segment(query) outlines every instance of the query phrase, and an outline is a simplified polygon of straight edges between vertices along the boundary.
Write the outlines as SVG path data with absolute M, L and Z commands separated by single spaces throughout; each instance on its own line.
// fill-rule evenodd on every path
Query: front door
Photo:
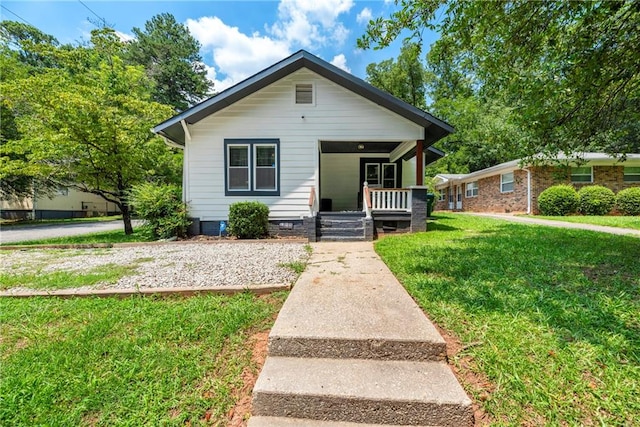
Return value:
M 462 185 L 457 185 L 456 188 L 456 209 L 458 210 L 462 210 Z

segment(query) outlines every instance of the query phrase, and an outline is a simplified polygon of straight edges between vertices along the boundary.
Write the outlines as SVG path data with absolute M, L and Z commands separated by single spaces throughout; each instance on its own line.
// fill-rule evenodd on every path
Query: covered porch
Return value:
M 346 234 L 353 234 L 353 227 L 362 221 L 364 230 L 365 240 L 371 240 L 378 234 L 388 232 L 411 232 L 424 231 L 426 227 L 427 201 L 427 190 L 424 186 L 424 166 L 442 157 L 444 153 L 432 147 L 425 147 L 424 140 L 414 141 L 320 141 L 318 154 L 319 174 L 319 187 L 311 189 L 309 201 L 309 218 L 315 218 L 318 239 L 325 236 L 328 231 L 342 231 Z

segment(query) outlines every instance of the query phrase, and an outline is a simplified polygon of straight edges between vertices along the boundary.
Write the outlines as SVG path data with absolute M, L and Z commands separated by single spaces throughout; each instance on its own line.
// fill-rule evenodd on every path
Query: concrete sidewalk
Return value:
M 473 426 L 473 416 L 471 402 L 446 363 L 446 344 L 435 328 L 374 251 L 372 242 L 332 243 L 313 243 L 313 252 L 306 270 L 300 277 L 283 307 L 270 334 L 268 356 L 254 389 L 253 415 L 248 424 L 252 427 L 275 426 L 319 426 L 382 425 Z
M 510 214 L 488 213 L 463 212 L 466 214 L 504 220 L 508 221 L 531 224 L 542 225 L 561 228 L 579 229 L 606 233 L 620 235 L 628 235 L 640 237 L 640 230 L 614 227 L 580 223 L 575 223 L 563 221 L 549 220 L 540 218 L 536 218 L 517 216 Z M 640 223 L 640 216 L 637 221 Z

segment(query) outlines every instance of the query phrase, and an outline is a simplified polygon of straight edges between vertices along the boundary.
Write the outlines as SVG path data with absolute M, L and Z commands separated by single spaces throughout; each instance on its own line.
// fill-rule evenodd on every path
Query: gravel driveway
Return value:
M 85 273 L 112 266 L 132 266 L 132 271 L 114 284 L 102 284 L 75 289 L 122 289 L 223 286 L 228 285 L 243 286 L 277 284 L 291 284 L 297 277 L 297 273 L 287 264 L 306 261 L 309 256 L 303 243 L 222 242 L 218 243 L 176 243 L 105 249 L 37 250 L 6 251 L 0 254 L 0 273 L 13 275 L 34 273 L 41 274 L 58 271 Z M 12 292 L 25 290 L 25 288 L 11 288 Z

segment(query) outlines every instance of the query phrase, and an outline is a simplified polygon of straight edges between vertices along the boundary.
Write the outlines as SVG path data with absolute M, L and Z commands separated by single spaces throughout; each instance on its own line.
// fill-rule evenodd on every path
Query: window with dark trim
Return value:
M 623 172 L 623 181 L 626 182 L 640 182 L 640 167 L 624 167 Z
M 280 195 L 279 182 L 279 139 L 224 139 L 224 145 L 225 151 L 224 155 L 225 161 L 225 196 L 241 196 L 252 195 L 275 196 Z

